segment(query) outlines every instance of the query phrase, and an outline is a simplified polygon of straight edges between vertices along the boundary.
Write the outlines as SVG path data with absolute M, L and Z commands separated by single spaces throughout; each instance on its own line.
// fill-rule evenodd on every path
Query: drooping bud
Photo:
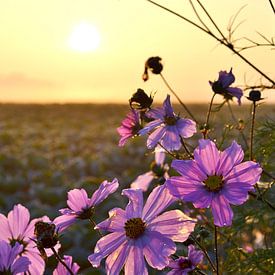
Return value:
M 145 110 L 149 109 L 151 106 L 153 102 L 153 98 L 150 94 L 150 98 L 142 89 L 137 89 L 137 90 L 132 96 L 129 101 L 130 106 L 132 109 Z
M 142 77 L 144 81 L 147 81 L 149 79 L 148 68 L 152 73 L 156 74 L 160 74 L 163 69 L 163 66 L 160 61 L 163 60 L 158 56 L 154 57 L 150 57 L 145 63 L 145 69 Z

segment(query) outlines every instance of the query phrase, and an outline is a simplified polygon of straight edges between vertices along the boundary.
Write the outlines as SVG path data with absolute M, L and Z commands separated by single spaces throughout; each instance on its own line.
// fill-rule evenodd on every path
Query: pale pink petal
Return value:
M 197 163 L 193 160 L 173 160 L 171 165 L 172 167 L 173 168 L 185 178 L 188 178 L 188 180 L 201 181 L 205 180 L 207 177 L 207 176 L 199 167 Z
M 216 174 L 219 175 L 223 175 L 224 177 L 231 171 L 233 167 L 239 164 L 240 164 L 243 159 L 244 155 L 243 151 L 240 145 L 239 145 L 234 141 L 233 141 L 230 147 L 229 147 L 222 152 L 221 151 L 220 157 L 220 161 Z
M 219 163 L 220 155 L 218 150 L 214 142 L 210 140 L 205 139 L 201 139 L 200 141 L 199 139 L 199 145 L 194 151 L 194 156 L 195 160 L 202 171 L 208 176 L 215 175 L 217 167 L 218 167 Z
M 179 150 L 181 147 L 180 137 L 177 129 L 176 126 L 164 126 L 165 132 L 161 140 L 161 145 L 166 149 L 170 151 Z
M 156 269 L 160 270 L 167 266 L 169 262 L 169 257 L 170 255 L 175 253 L 176 251 L 176 246 L 173 241 L 168 238 L 167 238 L 160 233 L 155 231 L 147 231 L 142 237 L 142 241 L 144 245 L 144 247 L 143 252 L 147 262 L 150 266 Z
M 8 217 L 8 221 L 10 229 L 11 230 L 13 239 L 23 239 L 23 238 L 25 231 L 26 230 L 30 220 L 30 214 L 28 209 L 20 204 L 14 206 L 13 210 L 9 212 Z
M 60 233 L 62 232 L 70 226 L 76 221 L 77 217 L 77 215 L 62 215 L 56 218 L 55 218 L 53 222 L 56 226 L 57 231 Z
M 252 161 L 246 161 L 232 168 L 231 172 L 223 179 L 227 183 L 246 183 L 252 185 L 259 181 L 260 177 L 261 177 L 262 169 L 259 164 Z
M 157 127 L 160 126 L 163 122 L 162 120 L 158 119 L 153 121 L 152 121 L 148 123 L 145 127 L 140 130 L 139 129 L 139 134 L 142 135 L 143 135 L 147 134 L 153 130 Z
M 142 219 L 147 222 L 148 222 L 154 218 L 165 209 L 174 202 L 176 201 L 176 198 L 172 196 L 166 186 L 167 185 L 162 185 L 153 189 L 153 190 L 148 197 L 142 213 Z
M 83 189 L 74 189 L 68 192 L 68 197 L 67 204 L 70 208 L 76 212 L 79 212 L 91 206 L 90 200 L 88 197 L 87 192 Z
M 189 119 L 180 119 L 176 122 L 176 126 L 179 134 L 180 135 L 184 138 L 188 138 L 192 136 L 196 133 L 196 124 L 193 120 Z
M 147 275 L 148 273 L 146 266 L 146 265 L 143 254 L 143 244 L 141 240 L 139 239 L 137 239 L 130 248 L 130 249 L 125 265 L 125 275 L 138 274 L 143 275 Z
M 147 147 L 150 149 L 154 148 L 164 135 L 165 133 L 165 127 L 161 126 L 162 127 L 157 128 L 154 132 L 150 134 L 147 140 Z
M 108 182 L 106 179 L 103 183 L 101 183 L 98 189 L 93 193 L 90 203 L 93 206 L 97 205 L 107 198 L 108 196 L 116 191 L 119 185 L 118 181 L 115 177 L 112 182 Z
M 190 234 L 194 229 L 196 221 L 193 219 L 189 217 L 179 210 L 170 210 L 172 211 L 168 211 L 153 219 L 148 226 L 148 228 L 152 231 L 157 231 L 159 232 L 166 237 L 171 239 L 176 242 L 183 242 L 188 238 Z
M 125 242 L 108 256 L 106 260 L 106 264 L 105 264 L 107 275 L 113 275 L 120 274 L 121 269 L 122 269 L 126 259 L 128 257 L 129 253 L 130 247 L 127 242 Z
M 126 240 L 125 232 L 115 232 L 107 235 L 101 238 L 97 243 L 94 250 L 94 253 L 89 256 L 88 259 L 93 266 L 94 267 L 99 267 L 101 260 L 116 250 L 127 241 Z
M 154 178 L 154 175 L 152 171 L 150 171 L 137 177 L 131 185 L 131 188 L 136 189 L 140 189 L 144 192 L 147 191 L 148 188 L 150 184 Z
M 217 194 L 213 199 L 211 204 L 212 212 L 214 219 L 214 223 L 215 225 L 220 227 L 227 226 L 231 226 L 233 217 L 233 212 L 229 204 L 229 203 L 222 194 Z
M 0 213 L 0 240 L 4 240 L 8 241 L 8 239 L 12 237 L 10 229 L 8 223 L 8 219 L 4 215 Z
M 109 211 L 109 218 L 96 225 L 95 229 L 106 230 L 104 231 L 115 232 L 125 232 L 124 226 L 127 220 L 126 214 L 125 210 L 119 208 L 115 208 Z
M 143 206 L 143 194 L 141 189 L 125 189 L 122 191 L 122 195 L 128 196 L 129 202 L 125 210 L 126 210 L 126 214 L 128 219 L 132 218 L 141 217 L 142 210 Z

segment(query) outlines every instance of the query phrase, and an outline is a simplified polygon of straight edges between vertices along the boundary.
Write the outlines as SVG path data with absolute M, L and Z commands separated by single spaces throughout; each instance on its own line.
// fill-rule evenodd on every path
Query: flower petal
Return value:
M 136 189 L 140 189 L 144 192 L 146 192 L 150 183 L 151 183 L 154 178 L 154 175 L 152 171 L 150 171 L 146 173 L 138 176 L 131 185 L 131 188 Z
M 155 149 L 155 160 L 156 164 L 162 166 L 164 162 L 166 154 L 164 149 L 160 146 L 157 146 Z
M 192 136 L 193 136 L 194 133 L 196 133 L 196 124 L 193 120 L 189 119 L 180 119 L 176 122 L 176 126 L 178 130 L 179 135 L 180 135 L 184 138 L 188 138 Z
M 182 211 L 178 210 L 172 210 L 164 213 L 152 220 L 148 226 L 149 227 L 151 231 L 157 231 L 159 232 L 166 237 L 171 239 L 176 242 L 183 242 L 188 238 L 190 234 L 194 229 L 196 221 L 184 214 Z
M 154 129 L 159 126 L 163 123 L 163 121 L 159 119 L 156 119 L 156 120 L 149 122 L 145 127 L 140 130 L 139 129 L 139 134 L 142 135 L 144 135 L 150 132 Z
M 126 237 L 124 231 L 123 233 L 119 232 L 115 232 L 107 235 L 101 238 L 97 243 L 94 250 L 94 253 L 89 256 L 88 259 L 93 266 L 93 267 L 97 267 L 99 266 L 102 259 L 109 255 L 114 251 L 118 249 L 120 246 L 126 242 Z
M 141 239 L 137 239 L 130 248 L 131 248 L 125 264 L 125 275 L 136 274 L 147 275 L 148 273 L 146 266 L 146 265 L 143 254 L 143 245 Z
M 240 145 L 233 141 L 230 147 L 226 148 L 220 155 L 220 159 L 219 166 L 218 166 L 216 174 L 219 175 L 223 175 L 224 177 L 231 171 L 233 167 L 239 164 L 240 164 L 244 157 L 244 153 Z
M 154 132 L 150 134 L 147 140 L 147 145 L 148 149 L 150 149 L 154 148 L 164 135 L 165 133 L 165 127 L 161 126 L 162 127 L 157 128 Z
M 31 250 L 30 250 L 28 246 L 28 251 L 24 252 L 24 254 L 23 255 L 27 257 L 30 261 L 31 263 L 29 266 L 29 273 L 33 275 L 40 275 L 44 273 L 45 266 L 45 262 L 44 261 L 40 255 L 36 247 Z
M 164 109 L 159 107 L 158 108 L 154 108 L 150 110 L 147 112 L 146 113 L 146 117 L 155 119 L 156 120 L 158 119 L 163 120 L 163 119 L 165 115 Z
M 68 192 L 68 198 L 67 203 L 68 207 L 75 211 L 75 212 L 79 212 L 86 208 L 89 208 L 91 205 L 90 200 L 88 197 L 87 192 L 83 189 L 73 189 Z
M 106 260 L 106 264 L 105 265 L 107 274 L 110 275 L 116 274 L 120 274 L 121 269 L 122 269 L 126 259 L 129 253 L 130 247 L 127 242 L 125 242 L 108 256 Z
M 167 179 L 166 183 L 169 190 L 172 195 L 185 201 L 192 202 L 196 208 L 208 208 L 211 203 L 213 195 L 212 193 L 207 191 L 204 186 L 201 182 L 192 181 L 192 182 L 187 179 L 183 177 L 170 177 L 172 178 Z
M 232 67 L 229 73 L 228 73 L 225 71 L 221 71 L 219 72 L 219 76 L 218 80 L 221 84 L 223 88 L 226 88 L 230 86 L 235 80 L 235 78 L 232 72 Z
M 176 126 L 174 125 L 172 126 L 166 126 L 164 127 L 165 131 L 165 133 L 162 138 L 160 142 L 163 147 L 167 150 L 171 151 L 178 150 L 181 148 L 181 143 L 179 134 Z
M 143 250 L 146 260 L 150 266 L 159 270 L 163 269 L 164 267 L 168 265 L 169 261 L 169 256 L 174 253 L 176 252 L 176 246 L 173 241 L 168 238 L 164 236 L 160 233 L 155 231 L 148 231 L 142 236 L 142 240 L 145 245 Z
M 143 206 L 143 194 L 141 189 L 126 189 L 122 190 L 122 195 L 128 196 L 129 202 L 125 210 L 126 210 L 127 219 L 139 217 L 141 217 L 142 210 Z
M 95 229 L 105 230 L 111 232 L 125 232 L 124 227 L 125 224 L 127 220 L 126 214 L 125 210 L 119 208 L 115 208 L 109 211 L 109 218 L 103 221 L 96 225 Z
M 231 172 L 223 179 L 227 183 L 246 183 L 252 185 L 259 181 L 262 171 L 262 169 L 259 164 L 252 161 L 246 161 L 232 168 Z
M 26 257 L 24 256 L 22 256 L 16 260 L 13 264 L 11 270 L 12 274 L 17 274 L 21 273 L 24 274 L 24 272 L 28 271 L 29 267 L 30 263 L 31 264 L 30 260 Z
M 216 173 L 216 169 L 219 164 L 219 152 L 214 142 L 210 140 L 205 139 L 200 139 L 199 141 L 199 145 L 194 151 L 194 156 L 195 160 L 200 168 L 206 175 L 210 176 L 215 174 Z
M 196 250 L 195 246 L 193 245 L 189 245 L 188 248 L 188 257 L 190 261 L 191 261 L 193 266 L 197 266 L 200 262 L 202 262 L 204 254 L 201 250 Z
M 170 99 L 170 95 L 167 95 L 167 96 L 164 102 L 163 103 L 163 108 L 166 116 L 171 117 L 175 116 L 174 115 L 174 112 L 172 107 Z
M 8 213 L 8 221 L 10 229 L 11 230 L 13 239 L 22 239 L 24 235 L 24 233 L 28 226 L 30 219 L 30 214 L 28 209 L 20 204 L 14 206 L 13 210 Z
M 115 177 L 112 182 L 109 182 L 106 180 L 100 184 L 99 188 L 93 193 L 91 200 L 91 202 L 90 202 L 92 206 L 96 206 L 97 205 L 107 198 L 108 196 L 116 191 L 119 185 L 118 181 Z
M 211 204 L 212 212 L 214 219 L 214 223 L 215 225 L 220 227 L 227 226 L 231 226 L 233 217 L 233 212 L 229 204 L 229 203 L 222 194 L 216 194 L 218 195 L 214 196 Z
M 77 215 L 61 215 L 54 219 L 53 223 L 54 223 L 58 232 L 60 233 L 62 232 L 70 226 L 76 221 L 77 217 Z
M 241 105 L 241 97 L 243 96 L 243 92 L 240 88 L 234 87 L 229 87 L 226 89 L 229 94 L 230 92 L 230 94 L 238 99 L 238 104 Z
M 166 186 L 167 185 L 162 185 L 153 189 L 149 196 L 148 197 L 143 210 L 142 215 L 142 219 L 148 222 L 151 220 L 164 210 L 171 204 L 176 201 L 176 198 L 172 196 Z
M 189 180 L 199 181 L 203 181 L 207 176 L 198 166 L 195 160 L 173 160 L 171 166 L 173 168 L 185 178 L 186 178 Z
M 11 237 L 11 232 L 9 226 L 7 217 L 0 213 L 0 225 L 1 223 L 0 230 L 0 240 L 4 240 L 8 241 L 12 236 Z

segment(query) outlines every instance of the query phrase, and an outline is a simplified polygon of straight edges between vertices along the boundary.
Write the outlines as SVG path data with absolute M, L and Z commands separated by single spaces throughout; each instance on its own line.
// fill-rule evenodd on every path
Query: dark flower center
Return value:
M 164 119 L 165 124 L 168 125 L 175 125 L 178 119 L 178 118 L 174 116 L 170 117 L 172 116 L 165 116 Z
M 81 214 L 78 215 L 78 218 L 83 220 L 88 219 L 90 219 L 92 216 L 94 212 L 93 210 L 95 209 L 92 208 L 85 208 L 87 209 L 83 209 L 81 213 Z
M 153 161 L 151 164 L 151 168 L 150 166 L 152 172 L 153 172 L 155 176 L 159 178 L 159 177 L 163 177 L 165 173 L 165 169 L 162 168 L 164 167 L 155 163 L 157 162 Z
M 222 176 L 212 175 L 214 176 L 208 176 L 208 177 L 204 182 L 205 186 L 208 191 L 217 192 L 222 189 L 223 184 L 223 180 Z
M 131 129 L 132 130 L 132 134 L 134 135 L 138 134 L 139 130 L 143 129 L 142 128 L 140 124 L 138 123 L 134 125 L 133 125 Z
M 12 272 L 8 270 L 2 270 L 4 271 L 0 271 L 0 275 L 12 275 Z
M 144 233 L 146 226 L 145 227 L 145 222 L 143 222 L 141 218 L 134 218 L 127 220 L 124 227 L 126 234 L 126 236 L 132 239 L 136 239 Z
M 215 93 L 219 94 L 223 94 L 225 91 L 224 87 L 222 86 L 221 82 L 217 81 L 215 81 L 215 83 L 214 81 L 212 85 L 212 89 Z
M 190 260 L 186 259 L 185 259 L 181 261 L 179 261 L 179 265 L 181 269 L 184 269 L 192 267 L 192 264 Z

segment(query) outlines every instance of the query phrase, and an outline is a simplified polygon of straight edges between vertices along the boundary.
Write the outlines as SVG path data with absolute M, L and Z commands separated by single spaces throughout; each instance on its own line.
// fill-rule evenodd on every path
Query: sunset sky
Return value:
M 103 103 L 112 102 L 126 103 L 131 95 L 140 87 L 149 93 L 156 92 L 156 100 L 162 101 L 168 91 L 159 76 L 151 75 L 149 81 L 145 83 L 141 78 L 144 68 L 144 61 L 151 56 L 162 56 L 164 67 L 163 74 L 184 102 L 208 102 L 212 94 L 208 81 L 217 79 L 219 70 L 229 70 L 232 66 L 236 79 L 236 85 L 244 84 L 244 78 L 249 85 L 269 83 L 259 76 L 256 72 L 225 48 L 218 45 L 216 41 L 187 23 L 144 0 L 46 0 L 9 0 L 0 3 L 0 102 L 99 102 Z M 269 38 L 275 36 L 275 18 L 268 0 L 201 0 L 206 6 L 226 35 L 229 20 L 242 6 L 246 5 L 238 17 L 236 23 L 245 20 L 235 33 L 234 38 L 246 37 L 262 43 L 265 41 L 255 32 L 260 32 Z M 267 47 L 262 47 L 242 52 L 247 57 L 273 79 L 275 78 L 275 51 Z M 158 2 L 196 21 L 188 0 L 158 0 Z M 275 102 L 275 91 L 265 91 L 264 95 L 268 102 Z

